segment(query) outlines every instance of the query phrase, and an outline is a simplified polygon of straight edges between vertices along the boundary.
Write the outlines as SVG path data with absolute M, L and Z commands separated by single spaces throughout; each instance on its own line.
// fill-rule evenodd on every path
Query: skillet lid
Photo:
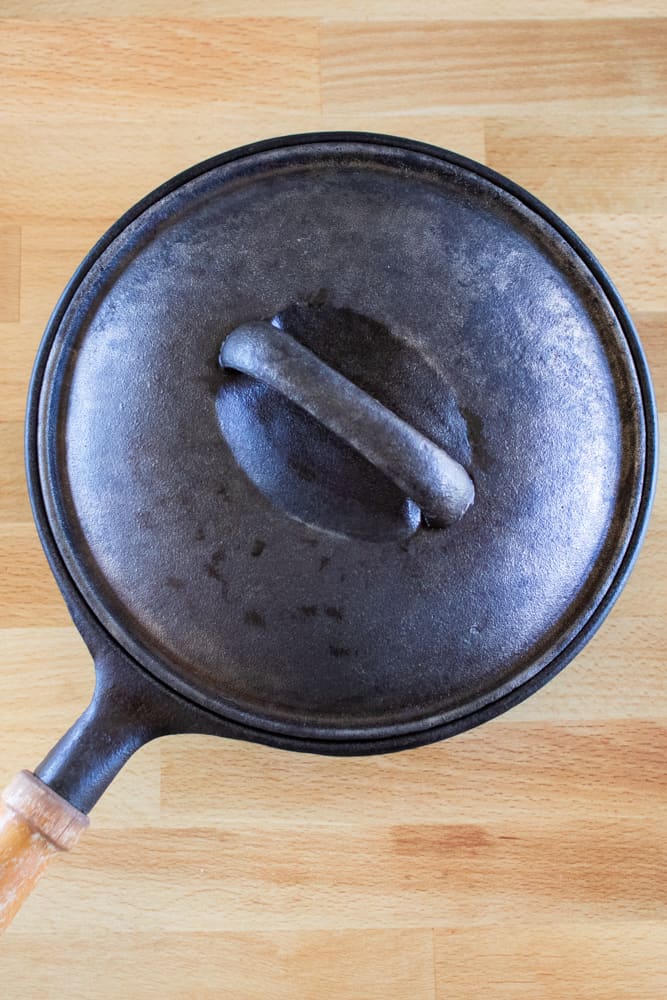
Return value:
M 546 209 L 519 188 L 478 164 L 416 142 L 359 134 L 326 134 L 274 140 L 218 157 L 179 176 L 139 204 L 105 236 L 80 268 L 46 334 L 37 441 L 40 483 L 51 532 L 74 584 L 103 627 L 148 670 L 199 704 L 254 727 L 318 740 L 377 739 L 472 723 L 501 698 L 525 696 L 571 658 L 600 622 L 626 575 L 646 519 L 653 475 L 652 400 L 637 337 L 608 279 L 574 235 Z

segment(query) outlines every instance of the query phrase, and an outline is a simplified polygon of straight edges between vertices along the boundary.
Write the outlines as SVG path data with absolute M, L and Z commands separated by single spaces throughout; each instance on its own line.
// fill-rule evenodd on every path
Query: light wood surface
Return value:
M 57 861 L 0 943 L 2 995 L 5 1000 L 152 998 L 475 1000 L 662 1000 L 667 994 L 666 597 L 667 501 L 659 490 L 649 535 L 631 581 L 602 631 L 562 675 L 523 705 L 481 729 L 440 745 L 383 758 L 332 761 L 206 738 L 166 738 L 137 753 L 94 811 L 91 828 L 73 853 Z M 71 625 L 36 539 L 22 475 L 22 420 L 31 363 L 50 310 L 80 258 L 110 223 L 148 190 L 191 163 L 240 143 L 276 134 L 327 128 L 366 129 L 413 136 L 468 154 L 515 178 L 552 206 L 587 241 L 618 284 L 645 342 L 662 413 L 667 405 L 667 23 L 659 0 L 412 0 L 286 0 L 253 7 L 240 0 L 116 0 L 103 20 L 93 0 L 0 0 L 0 642 L 1 784 L 21 767 L 33 767 L 87 703 L 93 683 L 88 654 Z

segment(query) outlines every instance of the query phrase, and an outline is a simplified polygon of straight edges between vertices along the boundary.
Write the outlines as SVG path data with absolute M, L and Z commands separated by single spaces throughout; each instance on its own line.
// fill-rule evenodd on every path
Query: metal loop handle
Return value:
M 405 494 L 419 505 L 430 522 L 437 526 L 446 526 L 460 519 L 474 500 L 474 485 L 466 470 L 442 449 L 382 404 L 332 368 L 287 333 L 264 320 L 241 325 L 228 335 L 220 351 L 220 364 L 251 376 L 279 392 L 341 438 L 393 481 Z

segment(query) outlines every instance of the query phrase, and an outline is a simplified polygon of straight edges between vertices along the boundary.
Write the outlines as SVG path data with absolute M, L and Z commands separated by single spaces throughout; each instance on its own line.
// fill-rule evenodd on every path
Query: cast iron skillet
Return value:
M 145 742 L 166 734 L 203 733 L 262 743 L 283 749 L 341 755 L 356 755 L 394 751 L 440 740 L 485 722 L 526 698 L 553 677 L 578 653 L 604 619 L 627 578 L 645 531 L 655 478 L 656 451 L 655 408 L 646 362 L 630 318 L 608 277 L 586 247 L 553 213 L 524 190 L 480 164 L 424 144 L 390 137 L 350 133 L 326 133 L 270 140 L 227 153 L 198 165 L 169 181 L 134 207 L 102 237 L 74 274 L 53 313 L 38 354 L 29 393 L 26 432 L 26 458 L 29 489 L 37 529 L 51 567 L 73 619 L 94 659 L 97 685 L 90 706 L 32 774 L 23 771 L 5 793 L 6 810 L 0 859 L 3 875 L 0 920 L 8 923 L 54 850 L 70 848 L 87 822 L 86 816 L 126 760 Z M 337 157 L 345 158 L 346 169 L 367 170 L 366 156 L 382 185 L 400 159 L 407 186 L 415 181 L 418 199 L 431 198 L 420 185 L 433 183 L 434 171 L 443 171 L 443 177 L 465 177 L 461 200 L 471 199 L 475 184 L 492 193 L 491 199 L 512 205 L 511 212 L 523 212 L 542 233 L 541 239 L 558 241 L 558 254 L 570 254 L 562 269 L 572 271 L 574 259 L 589 284 L 617 324 L 626 354 L 625 364 L 631 369 L 634 389 L 627 390 L 624 405 L 632 411 L 634 451 L 625 473 L 625 485 L 619 493 L 622 510 L 614 510 L 609 536 L 617 530 L 618 542 L 605 544 L 600 558 L 604 573 L 596 575 L 595 586 L 578 595 L 577 617 L 551 635 L 536 655 L 531 648 L 532 662 L 528 670 L 525 661 L 512 663 L 511 680 L 502 679 L 482 697 L 478 689 L 480 670 L 470 665 L 462 683 L 470 686 L 470 697 L 435 712 L 428 671 L 422 628 L 420 651 L 424 664 L 424 706 L 429 695 L 428 709 L 415 710 L 413 705 L 397 706 L 385 692 L 377 678 L 373 691 L 364 689 L 355 702 L 351 692 L 353 674 L 342 660 L 354 657 L 354 651 L 328 643 L 333 662 L 341 664 L 340 698 L 309 693 L 310 702 L 301 711 L 297 695 L 286 696 L 284 706 L 276 705 L 270 684 L 252 672 L 243 674 L 249 689 L 240 697 L 225 688 L 225 674 L 203 673 L 204 668 L 193 652 L 190 664 L 179 661 L 178 669 L 140 634 L 132 616 L 112 609 L 100 586 L 96 594 L 86 538 L 78 538 L 68 521 L 73 503 L 56 480 L 67 459 L 57 408 L 51 412 L 51 400 L 70 390 L 68 373 L 61 367 L 70 363 L 73 352 L 59 346 L 64 359 L 59 370 L 54 368 L 53 354 L 77 295 L 92 294 L 103 300 L 105 289 L 89 288 L 98 262 L 152 212 L 157 213 L 152 232 L 162 232 L 183 193 L 191 190 L 226 171 L 237 171 L 228 186 L 243 186 L 253 163 L 262 161 L 258 184 L 269 175 L 268 187 L 253 202 L 280 197 L 280 177 L 293 169 L 312 187 L 308 171 L 313 156 L 336 169 Z M 470 470 L 478 496 L 471 510 L 484 503 L 485 470 L 475 465 L 475 448 L 468 452 L 462 444 L 452 459 L 443 448 L 432 444 L 438 430 L 430 432 L 424 415 L 415 419 L 396 417 L 395 408 L 378 401 L 374 390 L 356 386 L 354 373 L 345 379 L 335 371 L 335 366 L 318 358 L 316 349 L 299 335 L 299 323 L 328 323 L 326 337 L 342 335 L 336 324 L 363 323 L 358 337 L 374 337 L 379 327 L 354 318 L 349 299 L 334 292 L 334 306 L 330 307 L 306 288 L 306 300 L 291 305 L 291 291 L 282 302 L 273 300 L 274 308 L 286 307 L 270 324 L 270 309 L 245 315 L 241 307 L 239 315 L 248 322 L 237 324 L 232 338 L 229 323 L 222 326 L 219 346 L 227 340 L 220 359 L 208 359 L 210 378 L 221 378 L 219 364 L 246 375 L 227 374 L 234 396 L 219 404 L 223 431 L 238 397 L 255 405 L 257 380 L 268 386 L 261 405 L 285 405 L 275 401 L 286 396 L 288 433 L 302 434 L 300 409 L 315 417 L 326 449 L 339 447 L 332 438 L 342 438 L 345 446 L 335 460 L 343 463 L 337 468 L 351 494 L 361 482 L 372 481 L 381 496 L 369 514 L 362 498 L 358 520 L 338 524 L 335 535 L 327 535 L 328 522 L 318 525 L 317 517 L 337 517 L 335 509 L 326 514 L 325 505 L 302 490 L 300 482 L 261 481 L 259 494 L 249 480 L 262 476 L 263 470 L 252 467 L 253 458 L 236 451 L 231 427 L 230 469 L 237 468 L 244 499 L 259 497 L 273 518 L 281 490 L 285 490 L 285 511 L 277 509 L 277 538 L 307 529 L 317 537 L 305 539 L 311 547 L 317 546 L 318 531 L 324 531 L 323 537 L 345 538 L 346 544 L 363 547 L 367 553 L 379 552 L 378 539 L 370 537 L 375 525 L 383 523 L 380 545 L 399 547 L 406 578 L 418 581 L 405 587 L 424 586 L 409 559 L 417 552 L 432 552 L 437 531 L 455 547 L 458 524 L 450 529 L 442 526 L 459 520 L 462 527 L 472 515 L 465 512 L 472 499 L 472 485 L 465 468 Z M 287 624 L 286 638 L 277 635 L 276 641 L 291 644 L 295 662 L 306 655 L 311 633 L 302 632 L 307 626 L 315 637 L 324 626 L 312 623 L 319 600 L 317 574 L 313 574 L 313 600 L 302 608 L 307 623 Z M 321 204 L 337 181 L 337 174 L 326 177 L 319 195 Z M 295 667 L 295 687 L 306 690 L 313 683 Z M 369 581 L 345 582 L 341 571 L 339 585 L 342 592 L 349 585 L 363 592 Z M 259 255 L 267 233 L 254 233 L 251 251 Z M 214 564 L 208 563 L 206 586 L 214 586 L 219 575 Z M 283 366 L 277 365 L 271 351 L 289 346 Z M 256 609 L 246 614 L 245 621 L 256 627 L 264 620 Z M 287 566 L 285 579 L 305 571 L 304 555 L 295 568 Z M 439 462 L 445 463 L 444 484 L 432 486 Z M 406 666 L 398 661 L 394 669 L 398 694 Z M 343 614 L 329 606 L 330 618 L 324 625 L 332 629 Z M 347 481 L 350 449 L 361 455 Z M 326 570 L 332 556 L 317 554 L 317 570 Z M 254 540 L 251 557 L 257 561 L 266 542 Z M 186 608 L 181 623 L 186 649 L 189 643 Z M 255 631 L 248 627 L 248 656 L 253 656 Z M 412 498 L 407 506 L 396 501 L 395 489 Z M 427 332 L 431 320 L 426 303 L 421 321 Z M 494 658 L 492 649 L 481 649 L 480 662 Z M 210 191 L 199 190 L 204 204 L 214 200 Z M 391 261 L 383 260 L 378 267 L 388 269 L 399 251 L 394 249 Z M 510 374 L 516 381 L 511 391 L 521 394 L 520 377 Z M 359 183 L 365 197 L 376 198 L 376 193 L 367 194 L 363 177 Z M 310 438 L 311 424 L 306 421 L 304 441 Z M 285 330 L 285 341 L 276 340 L 276 331 Z M 452 479 L 461 472 L 461 477 L 451 494 Z M 391 586 L 402 586 L 401 578 L 394 575 Z M 430 263 L 425 259 L 418 262 L 420 273 Z M 336 230 L 335 214 L 325 223 Z M 537 535 L 546 530 L 537 517 Z M 363 426 L 355 439 L 354 421 Z M 412 213 L 422 211 L 422 201 L 411 209 Z M 299 189 L 299 204 L 303 202 L 305 188 Z M 466 360 L 459 358 L 457 363 L 463 372 Z M 476 638 L 480 629 L 470 628 L 469 633 Z M 408 637 L 405 641 L 406 655 L 411 654 Z M 289 242 L 289 226 L 281 238 Z M 397 622 L 389 620 L 386 628 L 393 629 Z M 130 261 L 136 250 L 125 251 Z M 439 641 L 435 622 L 434 643 Z M 353 283 L 352 271 L 345 280 Z M 395 273 L 390 281 L 401 281 Z M 500 612 L 495 604 L 490 613 Z M 550 441 L 558 438 L 550 431 Z M 478 237 L 472 232 L 470 243 Z M 542 594 L 535 602 L 545 601 Z M 104 482 L 95 484 L 102 490 Z

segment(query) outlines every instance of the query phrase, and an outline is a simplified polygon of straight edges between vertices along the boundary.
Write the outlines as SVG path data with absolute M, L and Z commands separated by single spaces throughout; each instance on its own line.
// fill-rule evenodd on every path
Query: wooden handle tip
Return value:
M 72 849 L 89 823 L 88 818 L 29 771 L 21 771 L 10 783 L 2 794 L 5 809 L 0 816 L 0 930 L 7 927 L 55 854 Z

